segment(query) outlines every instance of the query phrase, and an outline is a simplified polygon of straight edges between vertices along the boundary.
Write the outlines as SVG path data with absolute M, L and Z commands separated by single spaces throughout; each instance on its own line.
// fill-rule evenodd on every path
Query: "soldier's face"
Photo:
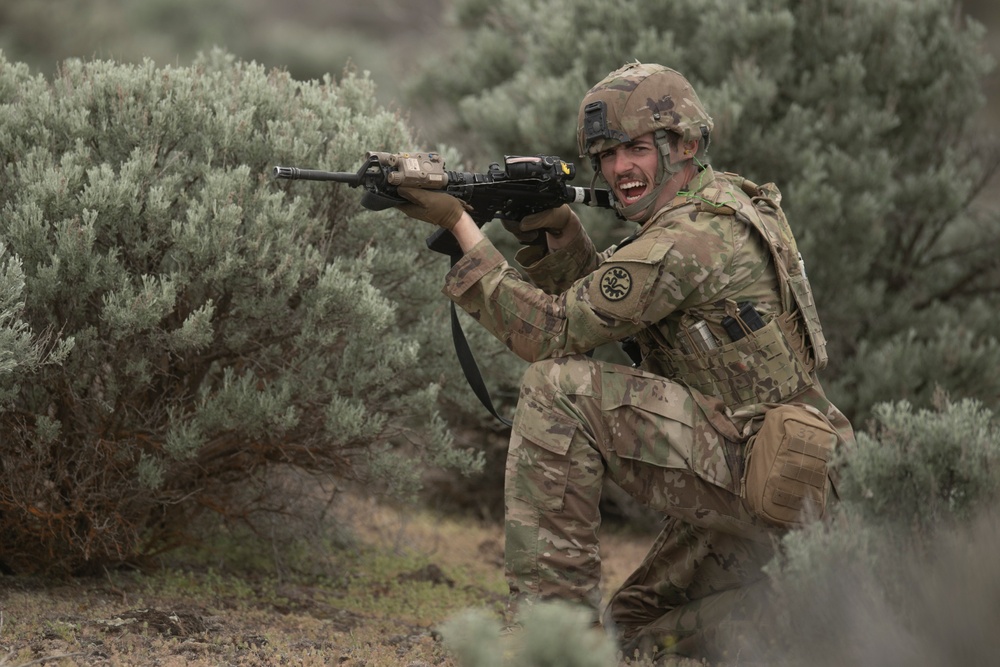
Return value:
M 637 201 L 644 195 L 652 190 L 656 184 L 655 179 L 658 166 L 658 150 L 650 133 L 626 143 L 619 144 L 599 154 L 600 169 L 618 201 L 627 206 Z

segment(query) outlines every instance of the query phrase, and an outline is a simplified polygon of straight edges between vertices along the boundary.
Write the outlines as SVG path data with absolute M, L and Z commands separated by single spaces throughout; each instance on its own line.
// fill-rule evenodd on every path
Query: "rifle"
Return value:
M 485 173 L 462 172 L 445 170 L 445 164 L 439 153 L 393 153 L 368 151 L 358 172 L 335 172 L 279 166 L 273 168 L 273 178 L 339 182 L 354 188 L 364 188 L 360 204 L 369 210 L 381 211 L 407 202 L 395 192 L 400 186 L 441 190 L 463 201 L 471 208 L 470 215 L 480 228 L 494 218 L 514 220 L 568 203 L 579 203 L 607 208 L 612 206 L 609 190 L 569 186 L 566 182 L 575 178 L 575 166 L 555 156 L 505 156 L 503 168 L 499 163 L 492 163 Z M 451 234 L 438 229 L 426 241 L 428 249 L 451 256 L 460 255 L 461 251 Z
M 277 166 L 273 170 L 273 178 L 339 182 L 364 189 L 360 203 L 369 210 L 380 211 L 408 202 L 395 191 L 402 186 L 442 190 L 468 204 L 470 216 L 479 227 L 495 218 L 520 221 L 528 215 L 557 207 L 565 203 L 575 203 L 612 208 L 612 199 L 609 190 L 568 186 L 566 182 L 575 177 L 575 166 L 555 156 L 505 156 L 503 169 L 498 163 L 492 163 L 486 173 L 446 171 L 444 161 L 438 153 L 401 153 L 367 152 L 363 163 L 356 173 L 326 171 Z M 511 422 L 496 411 L 460 325 L 455 307 L 452 302 L 451 323 L 454 343 L 459 362 L 474 393 L 491 414 L 509 427 Z M 447 230 L 439 229 L 426 239 L 428 249 L 450 256 L 453 266 L 463 254 L 455 238 Z

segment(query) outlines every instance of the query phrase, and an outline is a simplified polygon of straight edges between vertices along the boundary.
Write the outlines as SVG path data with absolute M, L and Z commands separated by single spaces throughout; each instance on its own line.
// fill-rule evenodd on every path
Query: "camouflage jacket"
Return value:
M 768 243 L 737 211 L 754 209 L 749 196 L 727 175 L 717 175 L 707 167 L 666 207 L 657 212 L 631 238 L 598 254 L 587 234 L 580 234 L 571 244 L 554 253 L 533 256 L 528 248 L 517 256 L 531 282 L 524 281 L 487 239 L 476 246 L 455 265 L 447 277 L 444 292 L 519 356 L 528 361 L 588 352 L 606 343 L 634 337 L 643 352 L 642 369 L 689 384 L 671 360 L 683 359 L 693 341 L 688 333 L 694 323 L 704 321 L 715 340 L 725 344 L 729 339 L 722 323 L 737 302 L 751 301 L 766 322 L 782 313 L 782 290 Z M 750 435 L 765 407 L 764 401 L 719 396 L 731 410 L 716 426 L 736 438 Z M 850 425 L 825 397 L 811 368 L 806 388 L 798 387 L 796 399 L 815 405 L 849 438 Z

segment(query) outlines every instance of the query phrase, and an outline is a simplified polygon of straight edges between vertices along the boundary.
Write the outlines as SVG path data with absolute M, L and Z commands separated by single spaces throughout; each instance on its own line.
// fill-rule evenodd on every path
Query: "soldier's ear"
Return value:
M 675 164 L 692 159 L 697 154 L 699 143 L 699 139 L 692 139 L 687 141 L 679 140 L 675 143 L 671 143 L 669 149 L 670 156 L 669 157 L 671 164 Z

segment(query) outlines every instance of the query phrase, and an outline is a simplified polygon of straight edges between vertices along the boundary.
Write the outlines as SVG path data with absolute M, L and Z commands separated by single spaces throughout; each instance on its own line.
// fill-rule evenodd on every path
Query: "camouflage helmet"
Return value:
M 684 141 L 698 139 L 702 142 L 698 152 L 703 153 L 708 143 L 713 123 L 690 83 L 677 71 L 660 65 L 636 63 L 626 65 L 610 74 L 587 92 L 580 106 L 578 121 L 578 143 L 581 157 L 596 159 L 597 154 L 620 143 L 628 142 L 650 132 L 665 130 L 679 134 Z

